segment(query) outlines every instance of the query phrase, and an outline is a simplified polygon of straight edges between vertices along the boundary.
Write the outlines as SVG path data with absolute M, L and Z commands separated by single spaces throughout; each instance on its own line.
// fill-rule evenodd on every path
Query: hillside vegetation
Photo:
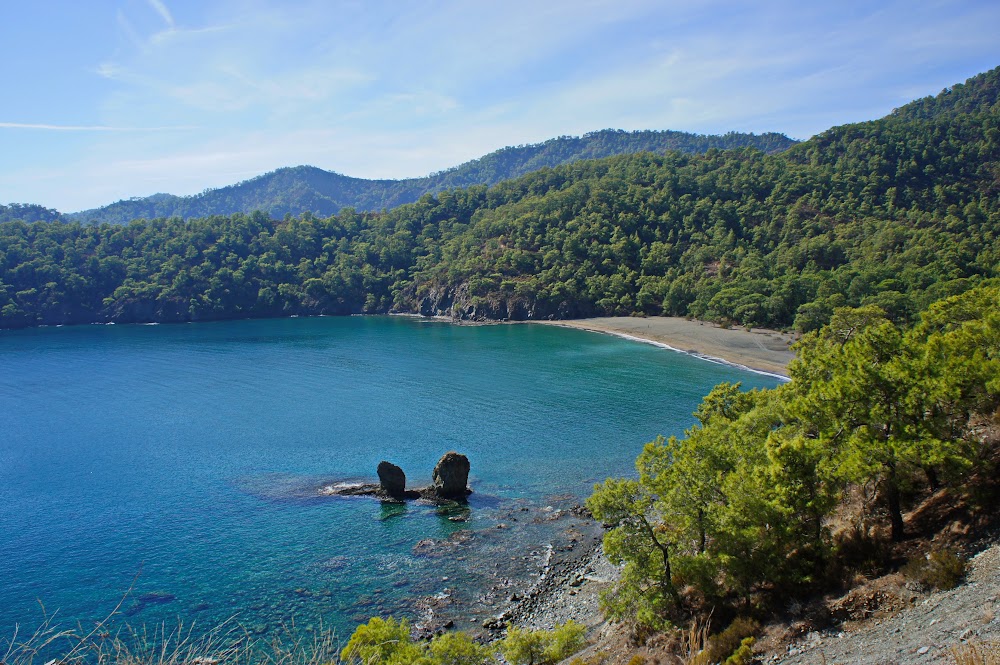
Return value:
M 834 128 L 785 152 L 770 155 L 755 149 L 709 150 L 705 155 L 641 153 L 547 168 L 498 184 L 445 191 L 381 213 L 347 209 L 325 219 L 308 213 L 276 222 L 262 212 L 185 220 L 177 218 L 132 221 L 127 226 L 48 222 L 0 224 L 0 327 L 59 323 L 173 321 L 311 314 L 381 313 L 395 310 L 478 319 L 568 318 L 591 315 L 648 314 L 685 315 L 745 325 L 818 329 L 839 306 L 878 305 L 896 325 L 908 323 L 932 301 L 965 291 L 996 273 L 1000 258 L 1000 107 L 997 103 L 998 68 L 876 121 Z
M 182 197 L 165 194 L 120 201 L 101 208 L 66 215 L 67 219 L 88 222 L 126 223 L 139 218 L 173 217 L 192 218 L 260 210 L 275 218 L 309 212 L 319 216 L 333 215 L 346 206 L 365 211 L 377 211 L 416 201 L 424 194 L 479 184 L 490 185 L 540 169 L 582 160 L 643 152 L 677 151 L 691 153 L 703 153 L 710 149 L 753 147 L 768 153 L 785 150 L 797 142 L 781 134 L 767 133 L 762 135 L 731 133 L 721 136 L 708 136 L 672 131 L 642 131 L 602 130 L 579 137 L 563 136 L 538 144 L 504 148 L 459 166 L 426 177 L 398 180 L 370 180 L 350 177 L 309 166 L 285 168 L 230 186 L 206 191 L 199 195 Z
M 749 614 L 793 598 L 837 587 L 858 572 L 891 566 L 894 554 L 888 545 L 910 538 L 902 515 L 911 499 L 947 488 L 939 502 L 950 506 L 965 505 L 972 515 L 991 515 L 997 465 L 996 427 L 1000 418 L 1000 287 L 979 287 L 932 304 L 911 327 L 896 326 L 877 305 L 837 309 L 829 325 L 802 337 L 790 368 L 791 382 L 777 388 L 741 392 L 738 385 L 721 384 L 705 397 L 695 414 L 698 422 L 680 437 L 660 438 L 646 445 L 637 462 L 638 478 L 607 479 L 587 502 L 595 517 L 610 527 L 603 544 L 612 562 L 624 564 L 621 578 L 604 600 L 610 614 L 657 630 L 686 615 L 728 611 Z M 955 586 L 962 573 L 954 554 L 938 551 L 916 559 L 914 575 L 929 584 Z

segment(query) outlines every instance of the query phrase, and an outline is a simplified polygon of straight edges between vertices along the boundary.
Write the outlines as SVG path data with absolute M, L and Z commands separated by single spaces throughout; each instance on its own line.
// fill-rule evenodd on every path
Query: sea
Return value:
M 635 475 L 634 461 L 645 443 L 661 435 L 683 435 L 702 396 L 720 382 L 741 382 L 744 388 L 775 386 L 778 378 L 607 335 L 541 325 L 459 325 L 414 317 L 357 316 L 149 325 L 97 325 L 0 331 L 0 642 L 44 624 L 86 631 L 181 626 L 196 633 L 234 622 L 252 635 L 331 630 L 346 637 L 371 615 L 393 616 L 421 624 L 448 605 L 459 627 L 478 626 L 542 574 L 556 548 L 571 547 L 588 527 L 577 508 L 605 477 Z M 327 496 L 324 487 L 374 481 L 381 459 L 403 467 L 409 488 L 429 484 L 435 462 L 448 450 L 469 456 L 472 493 L 467 505 L 384 504 L 372 498 Z

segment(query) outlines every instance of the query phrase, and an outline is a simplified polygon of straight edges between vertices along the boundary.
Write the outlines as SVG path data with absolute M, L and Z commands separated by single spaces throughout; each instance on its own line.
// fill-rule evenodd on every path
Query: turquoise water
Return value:
M 468 621 L 481 621 L 481 591 L 497 578 L 500 559 L 527 574 L 540 564 L 546 542 L 574 525 L 537 517 L 585 498 L 593 484 L 610 475 L 631 474 L 635 456 L 657 433 L 681 433 L 702 396 L 719 381 L 743 381 L 745 386 L 774 386 L 774 379 L 612 337 L 542 325 L 459 326 L 402 317 L 349 317 L 141 326 L 93 326 L 0 332 L 0 636 L 11 636 L 15 624 L 32 627 L 43 618 L 39 601 L 62 622 L 90 626 L 125 599 L 113 624 L 193 623 L 207 628 L 231 617 L 263 635 L 282 625 L 335 627 L 342 635 L 370 614 L 387 612 L 419 619 L 422 598 L 452 595 L 463 600 Z M 317 489 L 332 482 L 371 479 L 381 458 L 403 466 L 411 486 L 427 483 L 436 458 L 450 449 L 469 455 L 472 465 L 470 509 L 458 516 L 417 504 L 394 508 L 370 499 L 321 497 Z M 413 548 L 424 539 L 463 544 L 460 555 L 426 555 Z

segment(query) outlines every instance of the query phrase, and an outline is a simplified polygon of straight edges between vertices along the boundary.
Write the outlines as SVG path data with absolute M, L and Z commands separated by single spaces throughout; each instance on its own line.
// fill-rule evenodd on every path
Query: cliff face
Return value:
M 540 316 L 534 302 L 513 296 L 507 298 L 495 296 L 489 297 L 472 296 L 468 282 L 453 286 L 439 286 L 430 288 L 424 296 L 418 300 L 415 309 L 417 313 L 426 316 L 444 316 L 457 320 L 480 321 L 495 320 L 526 320 L 542 318 L 551 318 L 544 315 Z
M 411 291 L 407 301 L 412 305 L 402 313 L 415 313 L 425 316 L 441 316 L 464 321 L 505 321 L 556 320 L 582 318 L 596 315 L 594 309 L 585 303 L 567 299 L 557 303 L 541 302 L 535 298 L 514 293 L 489 293 L 475 296 L 471 282 L 462 282 L 455 286 L 439 285 L 423 288 L 419 296 Z

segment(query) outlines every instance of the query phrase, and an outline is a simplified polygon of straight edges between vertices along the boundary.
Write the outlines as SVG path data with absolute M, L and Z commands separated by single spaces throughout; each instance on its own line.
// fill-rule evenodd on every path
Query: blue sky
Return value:
M 236 182 L 283 166 L 308 164 L 358 177 L 397 178 L 427 175 L 502 147 L 605 128 L 683 130 L 703 133 L 780 131 L 802 139 L 835 125 L 879 117 L 906 102 L 1000 65 L 1000 2 L 841 2 L 614 0 L 381 0 L 300 2 L 287 0 L 3 0 L 0 10 L 0 38 L 5 47 L 0 66 L 0 202 L 37 203 L 69 212 L 157 192 L 190 194 Z

